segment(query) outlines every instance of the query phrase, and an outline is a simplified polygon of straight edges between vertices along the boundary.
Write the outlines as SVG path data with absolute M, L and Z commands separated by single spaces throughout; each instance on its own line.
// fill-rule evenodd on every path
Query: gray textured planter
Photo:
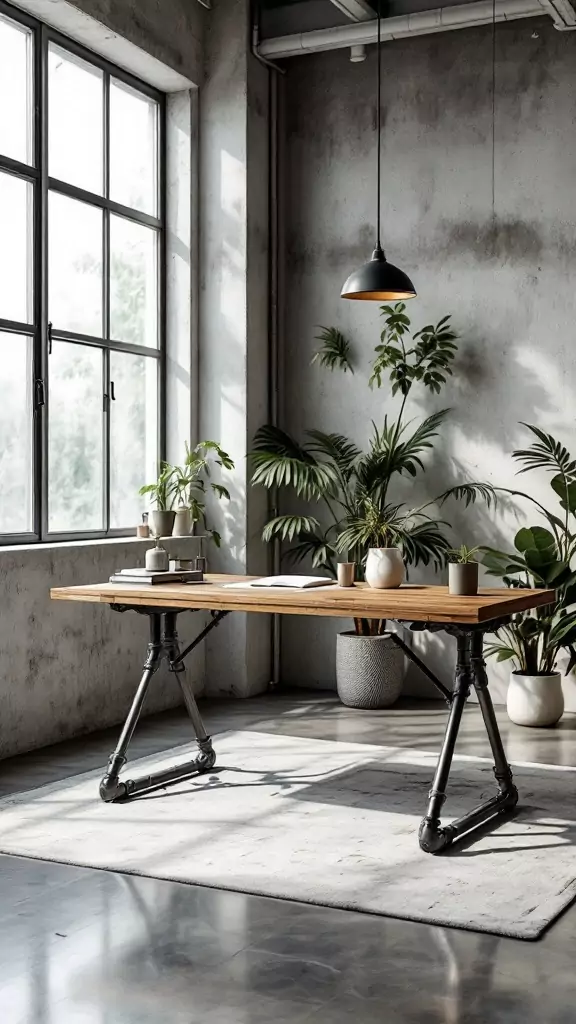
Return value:
M 336 670 L 338 695 L 344 705 L 368 710 L 388 707 L 394 704 L 400 695 L 405 675 L 405 660 L 403 652 L 387 635 L 370 637 L 359 636 L 352 632 L 346 632 L 337 635 Z
M 149 514 L 149 520 L 150 530 L 153 537 L 171 536 L 173 528 L 175 516 L 175 511 L 168 511 L 152 510 Z
M 449 563 L 449 594 L 456 596 L 469 596 L 476 595 L 478 591 L 478 562 L 471 562 L 469 563 Z

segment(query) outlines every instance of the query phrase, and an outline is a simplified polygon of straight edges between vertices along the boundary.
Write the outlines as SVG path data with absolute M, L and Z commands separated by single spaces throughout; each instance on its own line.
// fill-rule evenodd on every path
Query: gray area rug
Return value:
M 0 850 L 6 853 L 180 881 L 530 939 L 536 937 L 576 896 L 576 769 L 526 765 L 514 769 L 522 801 L 514 819 L 500 819 L 492 829 L 436 858 L 419 851 L 417 836 L 437 755 L 409 750 L 246 732 L 217 735 L 218 766 L 209 775 L 188 780 L 124 804 L 103 805 L 98 796 L 98 774 L 92 772 L 0 801 Z M 458 816 L 494 792 L 494 781 L 489 761 L 470 757 L 455 759 L 445 817 Z M 186 745 L 128 765 L 129 776 L 187 759 L 194 747 Z

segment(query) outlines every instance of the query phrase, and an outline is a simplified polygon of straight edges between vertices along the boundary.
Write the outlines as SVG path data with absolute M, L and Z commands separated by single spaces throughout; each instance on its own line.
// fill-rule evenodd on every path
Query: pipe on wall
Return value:
M 476 26 L 492 24 L 494 13 L 492 0 L 476 0 L 469 3 L 383 19 L 382 24 L 382 39 L 386 41 L 411 36 L 431 34 Z M 310 53 L 375 43 L 377 39 L 377 21 L 358 23 L 262 40 L 258 48 L 259 54 L 266 58 L 284 58 Z M 500 22 L 545 15 L 548 11 L 540 0 L 496 0 L 496 20 Z

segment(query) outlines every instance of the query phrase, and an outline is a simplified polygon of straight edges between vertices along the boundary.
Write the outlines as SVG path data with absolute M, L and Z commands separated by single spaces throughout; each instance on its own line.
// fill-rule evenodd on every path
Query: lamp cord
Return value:
M 378 28 L 377 33 L 377 243 L 376 248 L 381 248 L 381 153 L 381 0 L 378 0 L 377 11 L 377 24 Z
M 492 103 L 492 224 L 493 234 L 495 234 L 495 222 L 496 218 L 495 211 L 495 143 L 496 139 L 495 128 L 496 100 L 496 0 L 492 0 Z M 495 245 L 495 237 L 493 237 L 493 245 Z

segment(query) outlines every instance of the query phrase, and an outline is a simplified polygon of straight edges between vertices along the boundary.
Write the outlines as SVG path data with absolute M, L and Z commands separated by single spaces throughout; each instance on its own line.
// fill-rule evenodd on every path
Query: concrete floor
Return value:
M 576 973 L 574 969 L 576 907 L 570 908 L 539 942 L 530 943 L 395 920 L 19 858 L 0 857 L 0 1021 L 4 1024 L 265 1024 L 342 1024 L 346 1022 L 402 1024 L 574 1024 L 576 1020 Z M 357 712 L 341 707 L 332 695 L 301 693 L 206 705 L 203 711 L 213 733 L 234 727 L 305 736 L 438 749 L 446 716 L 443 704 L 406 702 L 385 713 Z M 0 765 L 0 795 L 8 794 L 104 765 L 117 729 L 6 761 Z M 510 759 L 576 765 L 576 716 L 567 716 L 555 730 L 533 731 L 512 726 L 501 709 L 497 709 Z M 169 712 L 143 721 L 132 745 L 133 758 L 162 750 L 189 739 L 189 725 L 182 712 Z M 459 752 L 489 755 L 477 707 L 467 707 Z

